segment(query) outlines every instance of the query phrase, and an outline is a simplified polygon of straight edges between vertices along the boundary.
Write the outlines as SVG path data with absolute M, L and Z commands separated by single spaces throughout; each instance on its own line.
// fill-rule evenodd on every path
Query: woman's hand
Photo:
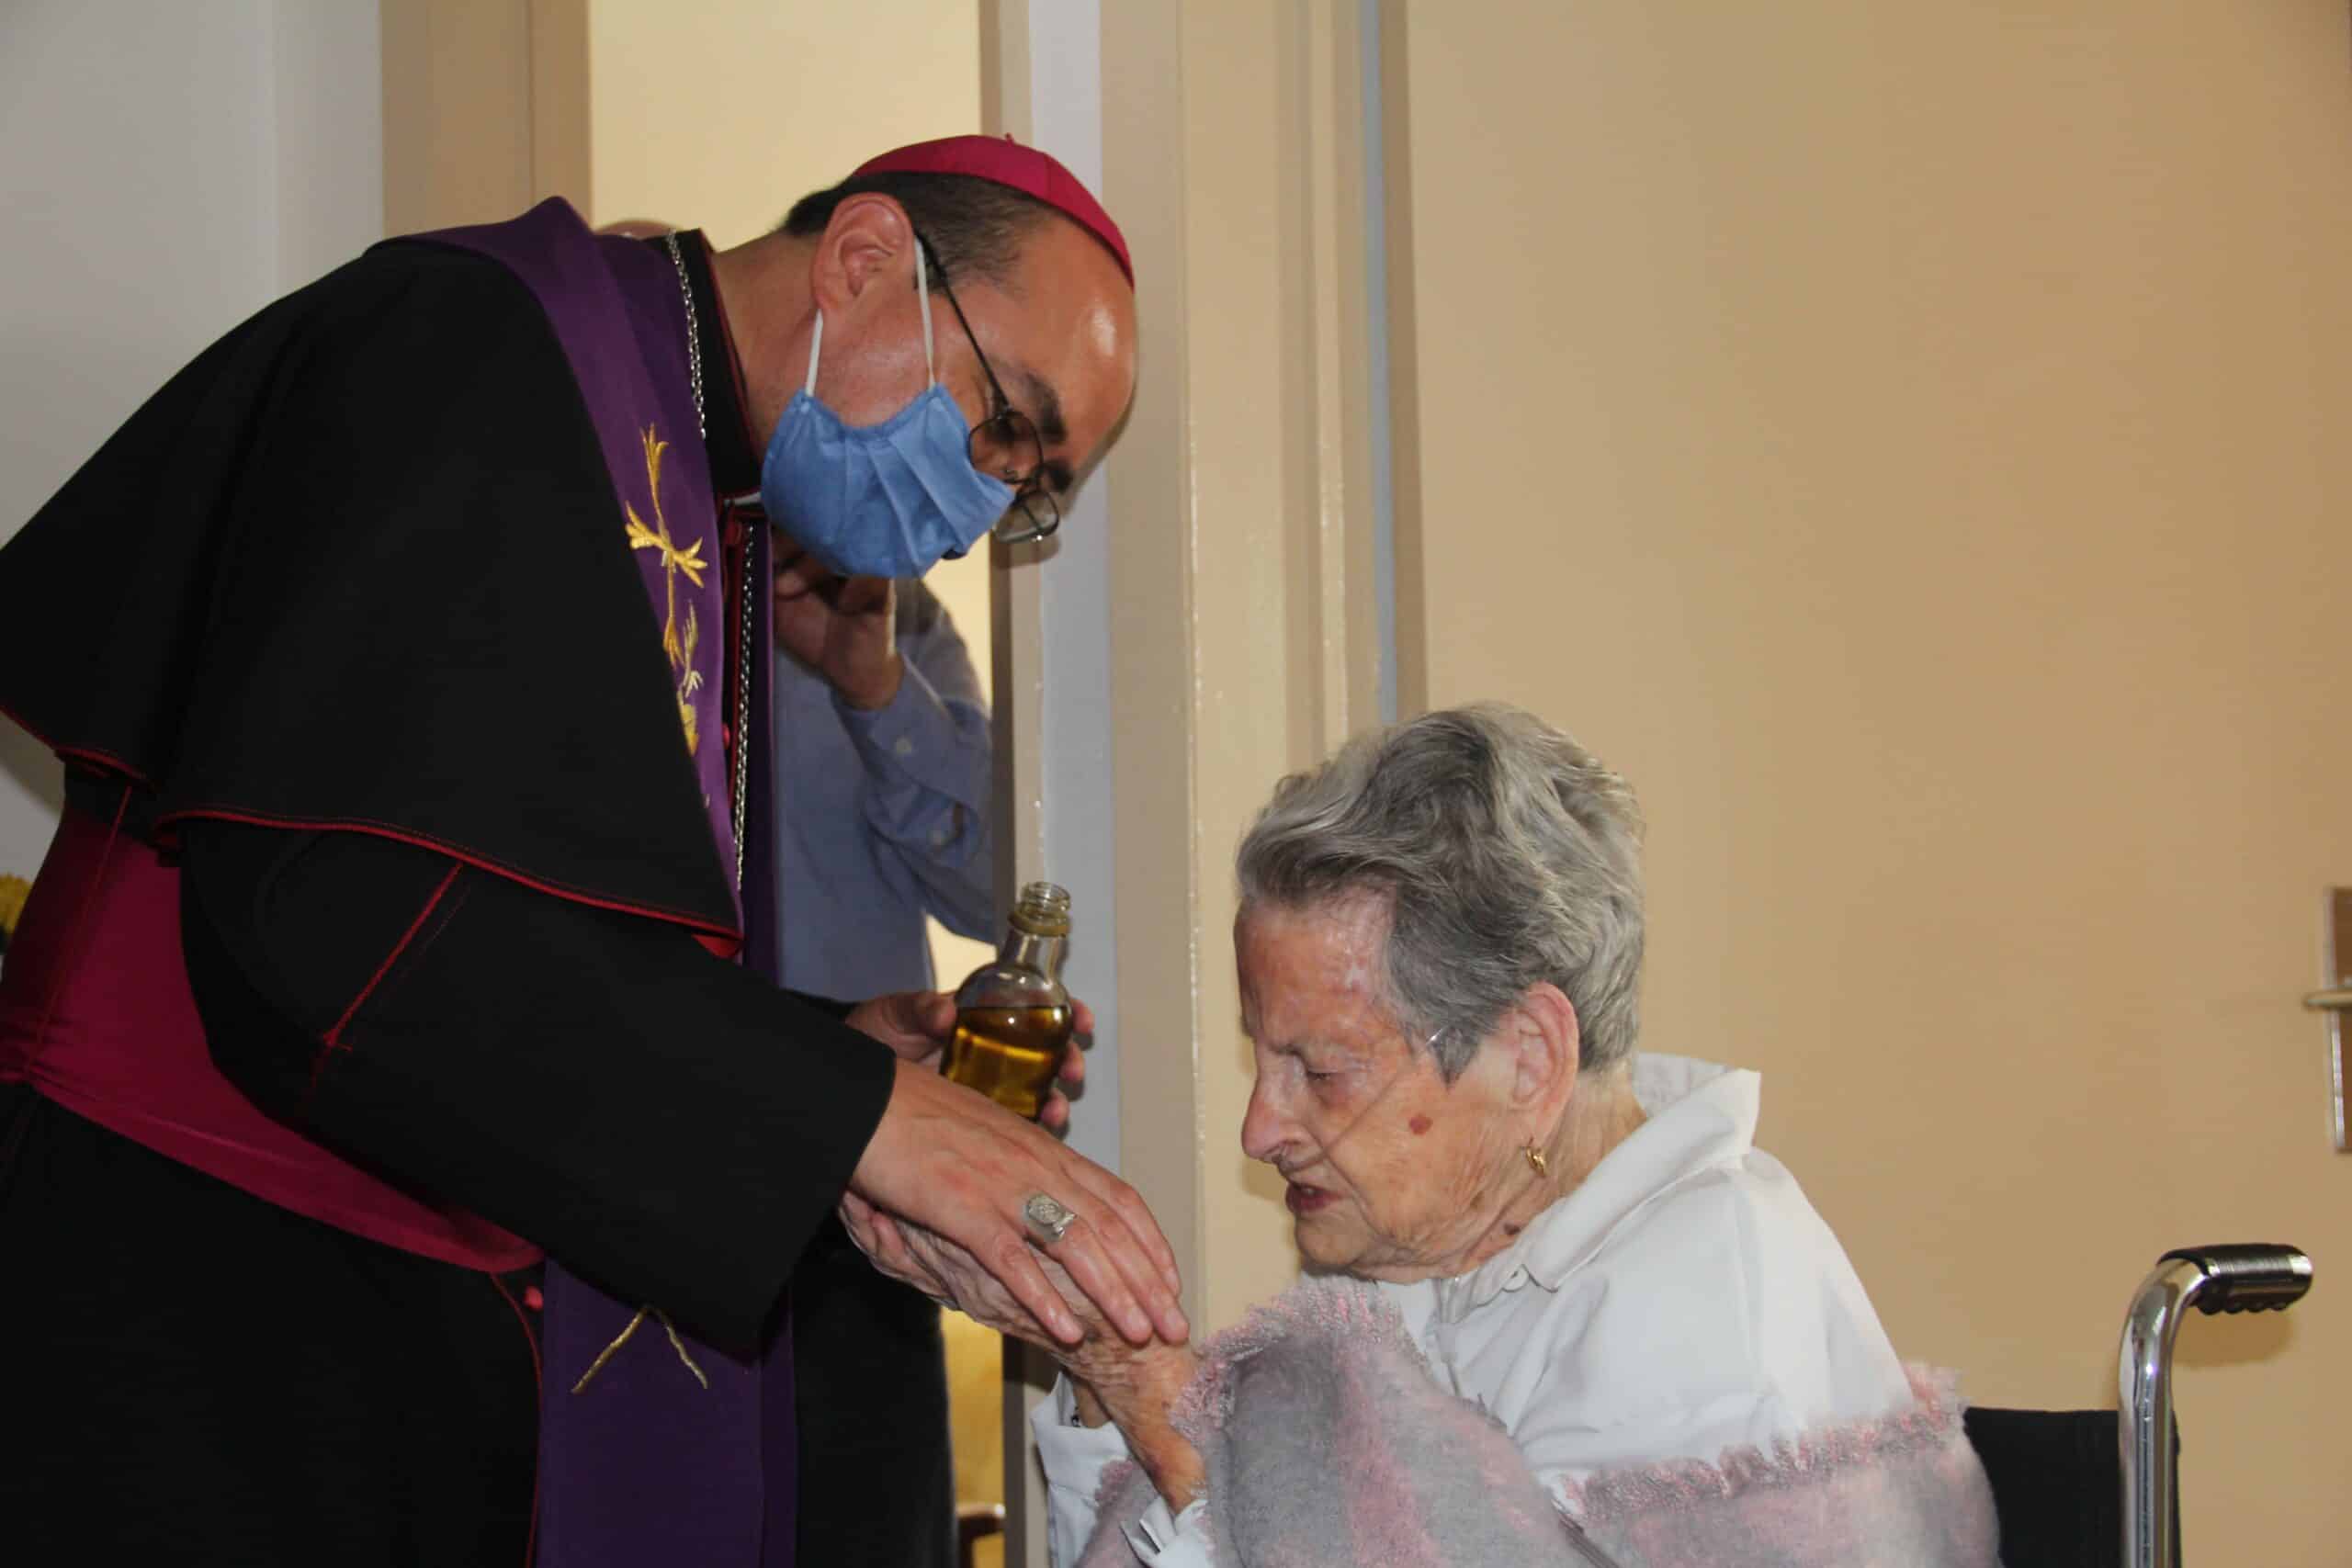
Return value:
M 1057 1264 L 1042 1258 L 1046 1276 L 1085 1331 L 1075 1344 L 1056 1337 L 964 1248 L 922 1227 L 892 1219 L 853 1193 L 845 1195 L 842 1208 L 845 1227 L 878 1269 L 988 1326 L 1046 1350 L 1073 1380 L 1081 1421 L 1091 1427 L 1114 1420 L 1171 1509 L 1180 1510 L 1199 1492 L 1204 1478 L 1197 1450 L 1170 1425 L 1168 1412 L 1198 1369 L 1199 1356 L 1189 1347 L 1155 1339 L 1139 1346 L 1128 1344 Z

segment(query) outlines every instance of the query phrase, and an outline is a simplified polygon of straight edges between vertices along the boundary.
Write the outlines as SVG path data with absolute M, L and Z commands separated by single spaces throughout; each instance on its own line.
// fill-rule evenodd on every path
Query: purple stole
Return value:
M 543 1568 L 603 1568 L 673 1562 L 704 1568 L 791 1568 L 795 1541 L 796 1434 L 788 1319 L 756 1360 L 742 1361 L 688 1338 L 684 1346 L 710 1385 L 705 1389 L 651 1313 L 579 1394 L 572 1387 L 648 1303 L 614 1301 L 548 1259 L 545 1290 L 537 1562 Z M 607 520 L 551 517 L 533 525 L 609 527 L 639 565 L 706 803 L 715 848 L 731 884 L 737 863 L 727 761 L 729 581 L 713 487 L 692 392 L 680 276 L 662 247 L 592 234 L 570 206 L 557 197 L 508 222 L 420 237 L 486 254 L 510 268 L 538 298 L 566 354 L 609 469 L 620 513 Z M 774 861 L 769 852 L 773 749 L 768 743 L 773 596 L 762 587 L 753 598 L 749 805 L 739 908 L 746 939 L 740 960 L 773 982 L 776 977 Z M 764 527 L 748 529 L 755 583 L 771 576 Z M 635 627 L 583 628 L 583 635 L 645 636 Z M 706 385 L 732 374 L 728 364 L 704 364 Z

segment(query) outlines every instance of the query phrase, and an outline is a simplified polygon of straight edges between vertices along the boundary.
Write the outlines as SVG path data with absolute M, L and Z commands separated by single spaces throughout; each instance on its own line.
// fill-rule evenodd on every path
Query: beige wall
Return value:
M 1296 1262 L 1278 1178 L 1241 1156 L 1238 1135 L 1251 1082 L 1232 961 L 1233 850 L 1280 774 L 1318 757 L 1372 719 L 1375 649 L 1361 389 L 1363 377 L 1357 8 L 1344 0 L 1176 0 L 1102 8 L 1105 196 L 1136 253 L 1141 383 L 1115 456 L 1111 520 L 1123 1170 L 1152 1203 L 1183 1263 L 1195 1325 L 1220 1328 L 1296 1277 Z
M 598 222 L 646 215 L 701 226 L 723 247 L 772 229 L 797 196 L 836 182 L 869 155 L 905 142 L 977 130 L 979 123 L 978 0 L 860 0 L 851 5 L 780 4 L 767 0 L 588 0 L 593 193 Z
M 2050 1406 L 2112 1403 L 2115 1335 L 2131 1288 L 2165 1247 L 2209 1239 L 2287 1239 L 2317 1256 L 2318 1290 L 2288 1318 L 2197 1320 L 2184 1336 L 2187 1550 L 2279 1565 L 2343 1562 L 2344 1389 L 2352 1385 L 2352 1163 L 2326 1144 L 2321 1028 L 2296 1002 L 2313 985 L 2321 886 L 2352 880 L 2352 746 L 2341 588 L 2352 484 L 2352 76 L 2341 0 L 2153 7 L 2129 0 L 2043 6 L 1801 0 L 1766 8 L 1586 0 L 1573 6 L 1392 6 L 1405 51 L 1400 136 L 1409 192 L 1406 607 L 1408 692 L 1430 705 L 1503 696 L 1566 723 L 1634 778 L 1653 819 L 1647 1044 L 1765 1068 L 1765 1132 L 1845 1239 L 1903 1351 L 1962 1367 L 1980 1400 Z
M 542 195 L 534 179 L 532 0 L 381 0 L 385 232 L 398 234 L 449 225 L 495 221 L 524 210 Z

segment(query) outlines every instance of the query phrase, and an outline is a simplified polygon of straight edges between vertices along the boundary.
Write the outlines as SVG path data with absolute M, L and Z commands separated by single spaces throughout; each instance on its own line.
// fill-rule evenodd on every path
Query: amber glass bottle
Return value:
M 1072 1028 L 1072 1010 L 1059 976 L 1070 927 L 1069 893 L 1051 883 L 1036 882 L 1023 887 L 1010 918 L 1008 933 L 996 959 L 974 971 L 957 990 L 958 1023 L 942 1064 L 948 1078 L 976 1089 L 1023 1117 L 1035 1119 L 1045 1106 Z

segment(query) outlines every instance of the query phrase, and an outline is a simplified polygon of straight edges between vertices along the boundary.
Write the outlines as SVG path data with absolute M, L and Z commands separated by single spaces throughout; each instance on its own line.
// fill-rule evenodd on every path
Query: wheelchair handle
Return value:
M 2206 1314 L 2284 1310 L 2307 1294 L 2313 1277 L 2310 1257 L 2292 1247 L 2260 1244 L 2227 1244 L 2178 1249 L 2165 1254 L 2160 1262 L 2183 1260 L 2195 1264 L 2205 1272 L 2202 1285 L 2192 1287 L 2188 1303 Z
M 2119 1357 L 2119 1436 L 2122 1473 L 2125 1568 L 2177 1568 L 2177 1544 L 2174 1529 L 2177 1478 L 2172 1444 L 2171 1365 L 2175 1341 L 2184 1314 L 2192 1306 L 2208 1314 L 2286 1309 L 2308 1292 L 2313 1279 L 2310 1257 L 2294 1247 L 2260 1244 L 2227 1244 L 2178 1249 L 2164 1254 L 2137 1292 L 2127 1315 Z

